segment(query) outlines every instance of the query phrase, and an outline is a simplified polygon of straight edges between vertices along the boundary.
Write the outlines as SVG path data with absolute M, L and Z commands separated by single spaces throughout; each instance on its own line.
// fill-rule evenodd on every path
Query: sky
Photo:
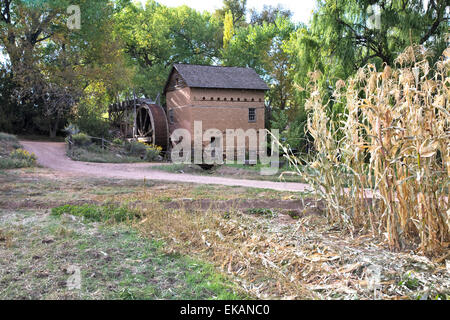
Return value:
M 268 5 L 277 6 L 277 4 L 281 4 L 284 8 L 289 9 L 293 12 L 293 20 L 296 22 L 308 23 L 315 5 L 316 0 L 247 0 L 247 8 L 250 9 L 255 8 L 259 11 L 262 9 L 264 5 Z M 199 11 L 208 10 L 206 11 L 213 12 L 222 6 L 223 0 L 158 0 L 156 1 L 167 6 L 175 7 L 177 6 L 186 5 Z M 144 3 L 148 0 L 139 0 Z

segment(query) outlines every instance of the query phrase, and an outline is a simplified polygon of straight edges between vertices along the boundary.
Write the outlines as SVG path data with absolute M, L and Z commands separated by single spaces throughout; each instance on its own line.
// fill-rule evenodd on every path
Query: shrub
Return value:
M 145 144 L 137 141 L 126 142 L 126 149 L 127 151 L 130 155 L 144 157 L 146 153 L 147 147 Z
M 147 146 L 145 158 L 146 161 L 155 161 L 159 159 L 162 148 L 158 146 L 154 145 L 145 145 Z
M 25 166 L 34 166 L 36 163 L 36 157 L 34 153 L 31 153 L 23 149 L 20 148 L 15 150 L 10 153 L 10 156 L 12 159 L 21 160 L 27 165 Z
M 64 130 L 70 135 L 75 135 L 80 133 L 80 128 L 79 130 L 78 126 L 75 125 L 71 123 L 70 124 L 66 126 Z
M 1 132 L 0 133 L 0 141 L 1 141 L 17 142 L 18 141 L 16 136 L 14 135 Z
M 77 117 L 74 121 L 74 125 L 78 127 L 81 132 L 84 132 L 91 136 L 96 137 L 108 139 L 110 136 L 110 131 L 109 133 L 110 126 L 109 122 L 105 119 L 101 117 L 101 115 L 91 110 L 85 106 L 80 106 L 80 108 L 78 111 Z
M 113 144 L 120 146 L 124 145 L 123 144 L 123 140 L 119 138 L 115 138 L 112 142 L 113 142 Z
M 90 143 L 91 145 L 91 139 L 87 134 L 83 133 L 77 133 L 79 134 L 72 135 L 72 140 L 75 146 L 81 147 L 88 146 Z
M 36 157 L 34 154 L 27 151 L 19 148 L 19 149 L 15 150 L 10 153 L 8 157 L 0 157 L 0 169 L 14 169 L 18 168 L 31 167 L 36 165 Z

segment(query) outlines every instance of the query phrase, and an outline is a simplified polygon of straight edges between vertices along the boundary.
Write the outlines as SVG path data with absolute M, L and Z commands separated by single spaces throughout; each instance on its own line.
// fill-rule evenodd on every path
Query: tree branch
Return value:
M 420 43 L 421 44 L 422 44 L 428 40 L 431 36 L 435 34 L 442 21 L 444 21 L 444 15 L 446 7 L 446 5 L 443 5 L 439 11 L 436 7 L 437 12 L 437 16 L 436 19 L 433 24 L 423 37 L 421 38 Z

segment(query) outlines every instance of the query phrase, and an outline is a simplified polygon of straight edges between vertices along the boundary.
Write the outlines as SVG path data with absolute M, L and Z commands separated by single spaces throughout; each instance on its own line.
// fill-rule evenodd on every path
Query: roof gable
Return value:
M 175 70 L 179 73 L 189 87 L 202 88 L 231 89 L 265 90 L 269 90 L 268 86 L 252 68 L 232 67 L 208 66 L 200 65 L 178 64 L 174 64 L 169 77 L 170 78 Z M 165 92 L 167 89 L 167 82 L 164 90 Z

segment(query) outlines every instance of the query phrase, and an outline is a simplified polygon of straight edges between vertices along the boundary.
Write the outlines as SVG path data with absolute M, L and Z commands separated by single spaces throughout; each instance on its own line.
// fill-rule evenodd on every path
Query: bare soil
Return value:
M 49 142 L 25 141 L 19 141 L 25 148 L 25 149 L 36 154 L 40 165 L 56 170 L 59 175 L 68 176 L 82 176 L 125 179 L 148 180 L 160 180 L 167 181 L 214 185 L 238 186 L 256 188 L 269 189 L 281 191 L 294 191 L 303 192 L 308 190 L 308 185 L 300 183 L 276 182 L 239 179 L 235 179 L 222 177 L 200 176 L 188 174 L 181 174 L 171 173 L 154 170 L 157 166 L 163 164 L 152 163 L 112 164 L 73 161 L 65 155 L 65 143 Z

